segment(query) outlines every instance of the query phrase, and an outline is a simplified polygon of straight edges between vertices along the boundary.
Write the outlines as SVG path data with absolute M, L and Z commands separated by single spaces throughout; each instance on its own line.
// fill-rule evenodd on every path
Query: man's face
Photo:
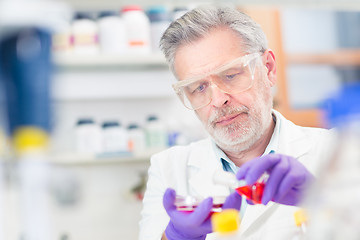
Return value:
M 204 125 L 206 129 L 220 147 L 225 150 L 238 152 L 245 150 L 252 146 L 264 133 L 266 129 L 270 126 L 272 102 L 271 89 L 275 82 L 275 77 L 273 73 L 269 79 L 269 72 L 266 67 L 259 62 L 263 61 L 267 66 L 267 55 L 271 54 L 267 52 L 259 60 L 255 70 L 254 81 L 252 87 L 244 92 L 237 94 L 231 94 L 225 93 L 216 87 L 212 87 L 212 100 L 210 104 L 195 111 L 198 117 Z M 241 39 L 231 30 L 223 28 L 214 30 L 207 36 L 193 43 L 181 46 L 177 52 L 175 58 L 175 69 L 179 79 L 186 79 L 199 74 L 205 74 L 214 70 L 229 62 L 246 54 L 241 46 Z

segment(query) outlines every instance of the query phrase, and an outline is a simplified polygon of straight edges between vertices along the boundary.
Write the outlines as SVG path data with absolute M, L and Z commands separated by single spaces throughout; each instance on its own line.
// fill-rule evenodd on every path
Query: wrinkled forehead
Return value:
M 174 68 L 178 79 L 188 79 L 203 74 L 209 73 L 231 61 L 246 54 L 242 45 L 241 39 L 233 30 L 226 28 L 221 28 L 219 29 L 215 29 L 205 36 L 193 42 L 182 44 L 177 50 L 175 55 Z

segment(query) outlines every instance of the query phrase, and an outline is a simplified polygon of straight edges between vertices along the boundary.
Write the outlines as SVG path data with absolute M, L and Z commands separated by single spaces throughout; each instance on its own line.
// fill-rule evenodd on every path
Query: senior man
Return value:
M 295 224 L 293 215 L 307 187 L 313 180 L 320 162 L 326 157 L 326 140 L 330 134 L 329 130 L 300 127 L 287 120 L 278 112 L 272 109 L 273 105 L 272 88 L 276 82 L 276 67 L 274 53 L 268 48 L 266 37 L 260 26 L 248 16 L 233 7 L 209 5 L 195 8 L 171 24 L 165 32 L 159 44 L 178 82 L 172 86 L 186 108 L 193 110 L 209 134 L 209 138 L 183 146 L 174 147 L 152 156 L 140 227 L 140 239 L 211 239 L 213 235 L 209 215 L 212 210 L 213 196 L 228 195 L 223 208 L 241 209 L 241 230 L 242 239 L 291 239 L 298 230 Z M 260 204 L 254 205 L 246 201 L 227 187 L 214 184 L 212 180 L 214 174 L 218 169 L 234 173 L 238 179 L 243 179 L 249 184 L 254 184 L 265 172 L 269 175 Z M 177 195 L 186 195 L 201 196 L 205 198 L 193 213 L 184 213 L 176 210 L 175 201 Z

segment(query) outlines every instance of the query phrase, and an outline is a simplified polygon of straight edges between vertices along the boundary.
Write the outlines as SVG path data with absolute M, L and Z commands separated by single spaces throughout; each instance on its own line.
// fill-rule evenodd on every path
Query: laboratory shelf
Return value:
M 54 54 L 53 61 L 56 67 L 63 68 L 91 68 L 96 67 L 96 68 L 127 67 L 160 67 L 167 68 L 167 64 L 164 57 L 161 53 L 156 54 L 130 55 L 108 55 L 104 54 L 92 55 L 78 55 L 68 53 L 70 54 Z
M 124 164 L 140 163 L 149 164 L 150 162 L 150 158 L 153 153 L 149 152 L 135 155 L 129 153 L 123 154 L 102 154 L 98 155 L 90 154 L 76 154 L 74 153 L 50 155 L 50 162 L 57 165 L 68 166 L 92 166 Z
M 360 49 L 341 49 L 330 52 L 318 53 L 291 53 L 287 54 L 287 59 L 290 64 L 321 64 L 337 66 L 360 66 Z

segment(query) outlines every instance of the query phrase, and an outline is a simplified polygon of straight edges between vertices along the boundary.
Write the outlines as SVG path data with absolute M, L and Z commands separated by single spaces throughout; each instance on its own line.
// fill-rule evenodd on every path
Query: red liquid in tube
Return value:
M 263 192 L 265 185 L 263 182 L 257 182 L 253 185 L 249 186 L 244 186 L 234 189 L 241 195 L 243 195 L 248 199 L 252 200 L 255 203 L 260 205 L 263 193 Z

